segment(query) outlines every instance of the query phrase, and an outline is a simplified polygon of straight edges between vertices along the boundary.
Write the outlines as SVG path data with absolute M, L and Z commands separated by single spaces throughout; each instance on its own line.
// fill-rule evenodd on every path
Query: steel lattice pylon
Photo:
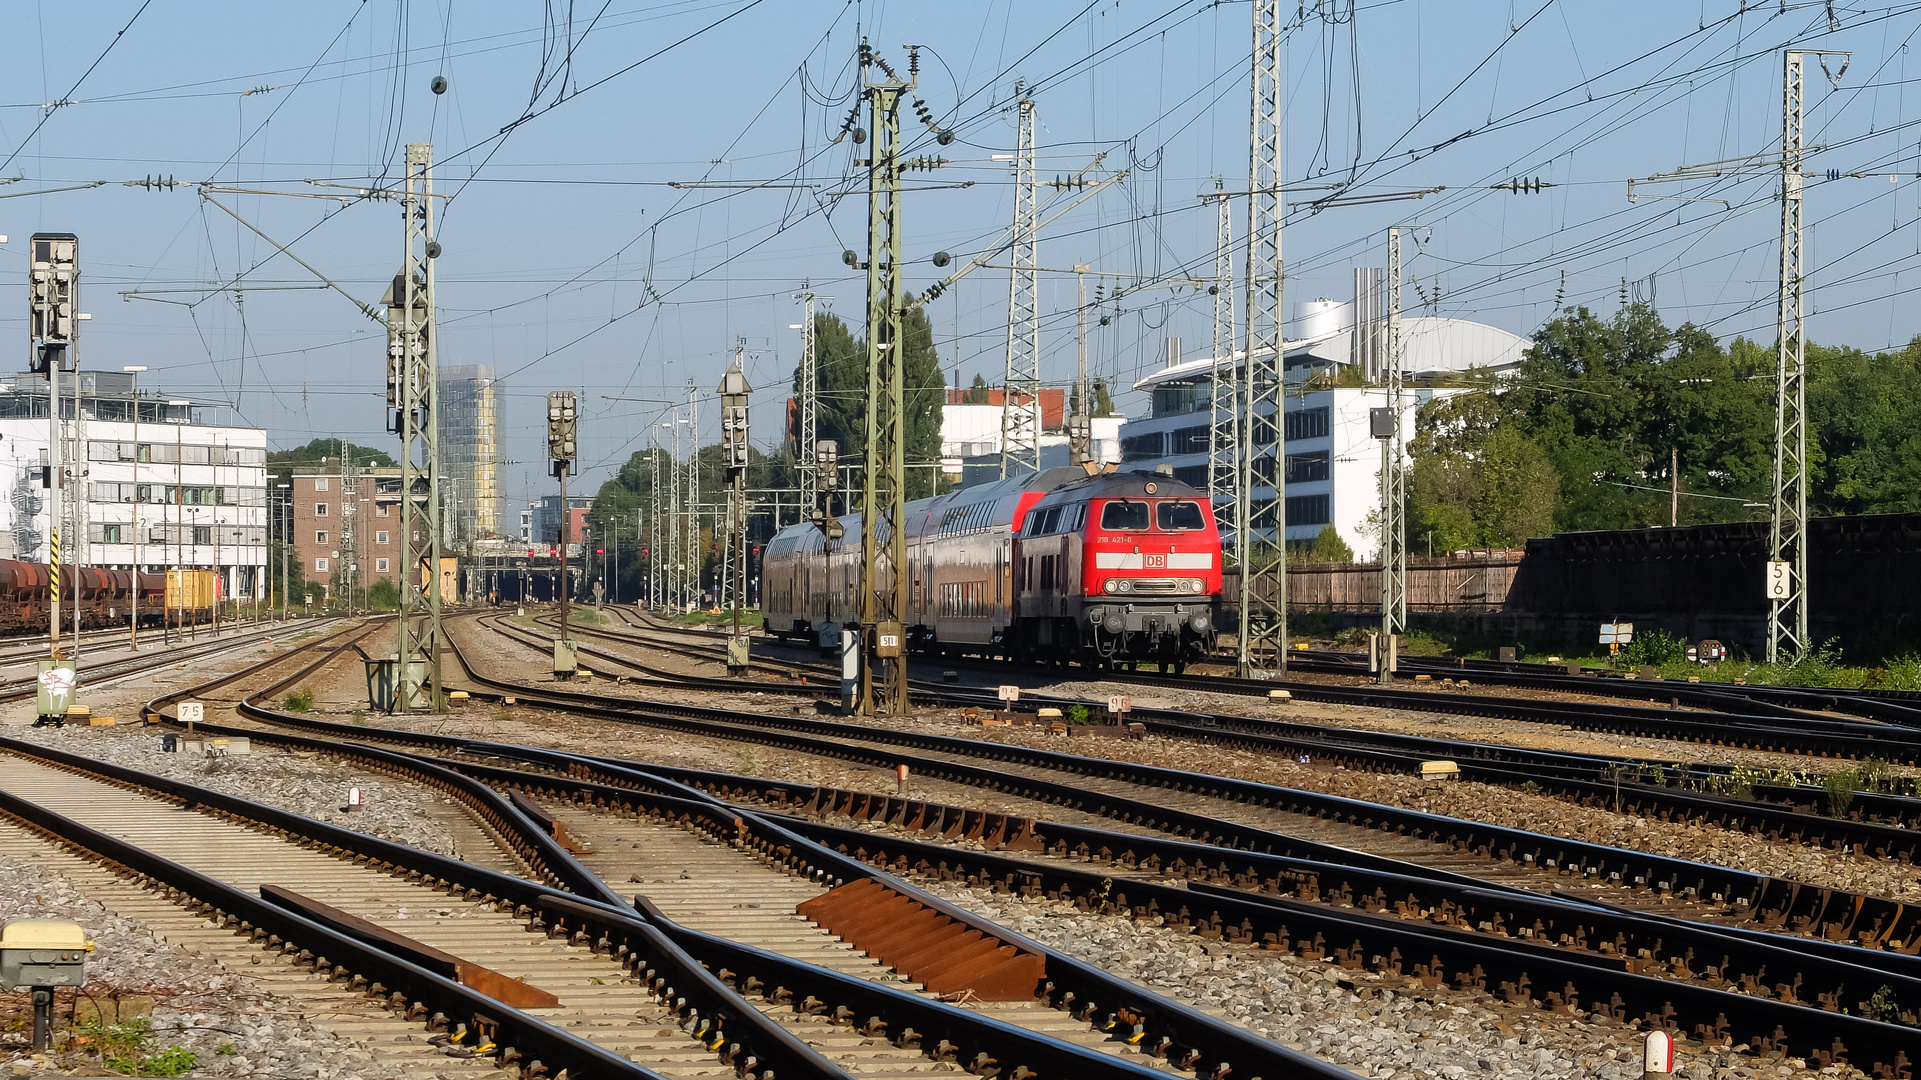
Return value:
M 1035 161 L 1035 101 L 1024 93 L 1018 99 L 1019 135 L 1015 167 L 1015 220 L 1010 255 L 1009 321 L 1002 426 L 1001 477 L 1039 471 L 1041 424 L 1038 295 L 1036 166 Z
M 816 505 L 819 485 L 816 460 L 818 440 L 818 379 L 815 322 L 815 292 L 804 286 L 799 298 L 804 302 L 804 317 L 801 325 L 802 341 L 798 411 L 799 428 L 795 442 L 794 464 L 800 481 L 800 503 L 804 508 Z
M 703 554 L 700 548 L 700 495 L 698 462 L 699 446 L 699 420 L 698 391 L 690 377 L 687 388 L 688 430 L 689 434 L 688 455 L 684 464 L 676 466 L 683 470 L 681 511 L 683 515 L 680 526 L 684 531 L 682 542 L 683 559 L 680 568 L 679 584 L 683 608 L 702 602 L 701 569 Z
M 901 326 L 905 300 L 900 254 L 900 156 L 899 103 L 915 82 L 898 77 L 863 44 L 861 55 L 864 91 L 869 107 L 872 155 L 868 161 L 867 340 L 867 387 L 861 546 L 862 553 L 861 628 L 863 644 L 858 712 L 864 716 L 901 716 L 909 712 L 905 619 L 907 595 L 905 546 L 904 373 Z M 888 78 L 874 81 L 876 65 Z
M 390 318 L 398 321 L 401 496 L 399 530 L 402 609 L 398 627 L 396 707 L 403 712 L 440 712 L 445 697 L 441 676 L 441 514 L 435 398 L 438 386 L 434 294 L 437 247 L 433 242 L 434 222 L 431 143 L 407 144 L 404 195 L 405 247 L 402 271 L 395 288 Z M 415 662 L 425 662 L 424 676 L 417 684 L 412 677 Z M 424 563 L 426 580 L 417 584 L 410 579 Z
M 1803 655 L 1808 646 L 1807 545 L 1806 530 L 1807 498 L 1805 390 L 1805 329 L 1803 319 L 1803 183 L 1802 172 L 1803 71 L 1806 52 L 1788 49 L 1784 62 L 1784 109 L 1779 298 L 1777 324 L 1777 375 L 1775 444 L 1768 586 L 1770 606 L 1767 661 Z
M 1282 402 L 1282 297 L 1283 293 L 1281 155 L 1282 88 L 1280 82 L 1280 33 L 1282 26 L 1279 0 L 1254 0 L 1244 345 L 1239 385 L 1240 427 L 1236 442 L 1233 559 L 1240 569 L 1238 667 L 1244 678 L 1270 667 L 1286 672 L 1286 515 Z
M 1381 555 L 1382 569 L 1382 635 L 1402 634 L 1407 626 L 1405 501 L 1406 469 L 1404 457 L 1404 361 L 1401 332 L 1401 292 L 1402 282 L 1401 227 L 1393 227 L 1388 230 L 1388 263 L 1386 273 L 1387 308 L 1385 384 L 1387 405 L 1391 415 L 1391 436 L 1385 440 L 1382 473 Z
M 1231 199 L 1217 178 L 1215 193 L 1201 197 L 1217 204 L 1217 242 L 1213 291 L 1213 324 L 1210 432 L 1208 470 L 1208 491 L 1216 510 L 1231 506 L 1237 495 L 1235 462 L 1238 422 L 1236 404 L 1237 385 L 1234 340 L 1235 336 L 1232 249 Z

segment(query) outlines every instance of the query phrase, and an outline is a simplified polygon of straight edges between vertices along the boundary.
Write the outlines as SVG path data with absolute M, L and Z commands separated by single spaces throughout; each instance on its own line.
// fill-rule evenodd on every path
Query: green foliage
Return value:
M 1620 662 L 1631 669 L 1644 665 L 1659 667 L 1686 660 L 1686 641 L 1676 635 L 1658 626 L 1636 631 L 1633 640 L 1623 647 L 1619 655 Z
M 1077 725 L 1085 724 L 1090 714 L 1090 710 L 1084 704 L 1074 704 L 1068 708 L 1067 715 L 1070 722 Z
M 83 1020 L 74 1026 L 75 1043 L 98 1054 L 105 1068 L 124 1075 L 154 1077 L 178 1077 L 198 1065 L 196 1055 L 184 1047 L 171 1045 L 157 1054 L 147 1055 L 144 1051 L 152 1036 L 151 1023 L 147 1017 L 137 1017 L 105 1025 L 95 1016 Z
M 981 374 L 977 373 L 968 389 L 961 393 L 961 404 L 984 405 L 990 404 L 991 387 Z
M 1837 818 L 1845 817 L 1857 792 L 1861 789 L 1861 777 L 1853 771 L 1829 773 L 1822 778 L 1822 785 L 1828 801 L 1830 816 Z
M 1891 985 L 1883 984 L 1865 1001 L 1859 1003 L 1860 1015 L 1871 1020 L 1890 1022 L 1899 1018 L 1900 1010 L 1896 1000 L 1895 991 Z
M 178 1077 L 195 1068 L 198 1063 L 196 1055 L 185 1047 L 174 1045 L 157 1054 L 148 1057 L 140 1062 L 136 1074 L 157 1077 Z
M 1921 654 L 1910 653 L 1888 662 L 1879 684 L 1881 688 L 1899 690 L 1921 690 Z
M 357 445 L 339 438 L 316 438 L 303 446 L 271 453 L 268 458 L 269 466 L 318 463 L 323 458 L 341 459 L 351 453 L 356 464 L 379 467 L 397 467 L 398 463 L 385 451 Z
M 1857 679 L 1859 673 L 1851 673 L 1841 665 L 1841 652 L 1836 639 L 1831 638 L 1820 648 L 1807 652 L 1790 663 L 1775 681 L 1778 685 L 1795 687 L 1826 688 L 1841 686 L 1850 681 L 1847 675 L 1854 674 Z
M 1290 544 L 1290 559 L 1295 561 L 1335 563 L 1350 563 L 1354 561 L 1354 552 L 1331 523 L 1324 526 L 1313 541 L 1303 544 Z
M 1410 523 L 1416 531 L 1432 531 L 1436 550 L 1508 545 L 1546 532 L 1650 527 L 1669 523 L 1671 487 L 1678 484 L 1680 524 L 1745 520 L 1769 492 L 1772 458 L 1774 348 L 1741 338 L 1723 346 L 1697 326 L 1668 329 L 1649 305 L 1633 303 L 1605 321 L 1584 308 L 1565 313 L 1540 328 L 1519 368 L 1497 382 L 1483 373 L 1464 376 L 1467 393 L 1438 398 L 1421 409 L 1411 450 Z M 1900 351 L 1877 354 L 1811 345 L 1808 349 L 1811 510 L 1820 515 L 1853 515 L 1921 510 L 1921 336 Z
M 306 712 L 311 711 L 315 703 L 315 692 L 310 688 L 303 687 L 287 693 L 283 699 L 283 706 L 290 712 Z
M 866 343 L 835 315 L 822 312 L 815 316 L 815 338 L 819 395 L 818 438 L 836 440 L 841 461 L 864 462 L 869 398 Z M 946 390 L 933 342 L 933 331 L 923 306 L 909 308 L 902 321 L 903 385 L 905 484 L 908 499 L 930 496 L 935 490 L 934 471 L 922 466 L 939 459 L 941 410 Z M 799 369 L 794 374 L 794 393 L 799 391 Z M 790 438 L 798 435 L 797 430 L 790 429 Z M 798 424 L 798 409 L 791 421 Z
M 398 610 L 401 602 L 399 587 L 391 580 L 382 578 L 376 581 L 366 590 L 367 606 L 377 610 Z

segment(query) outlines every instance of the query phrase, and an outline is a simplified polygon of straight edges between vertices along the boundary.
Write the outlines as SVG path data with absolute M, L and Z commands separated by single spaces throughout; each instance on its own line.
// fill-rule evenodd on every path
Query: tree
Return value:
M 982 375 L 977 373 L 974 377 L 972 384 L 961 396 L 961 403 L 972 405 L 986 405 L 990 403 L 991 388 Z
M 933 340 L 933 330 L 924 308 L 916 304 L 903 314 L 901 337 L 903 372 L 903 441 L 906 467 L 905 491 L 909 500 L 933 494 L 938 474 L 941 414 L 946 389 Z M 840 460 L 864 464 L 866 455 L 867 389 L 867 347 L 836 315 L 816 313 L 815 334 L 817 381 L 817 438 L 836 441 Z M 796 396 L 800 390 L 800 373 L 797 368 L 792 382 Z M 790 429 L 790 440 L 798 443 L 798 428 Z M 793 423 L 798 424 L 798 410 L 793 411 Z
M 325 458 L 339 459 L 351 453 L 356 463 L 379 467 L 397 467 L 397 461 L 384 451 L 355 444 L 339 438 L 316 438 L 303 446 L 270 453 L 268 457 L 269 464 L 286 463 L 306 463 L 317 462 Z

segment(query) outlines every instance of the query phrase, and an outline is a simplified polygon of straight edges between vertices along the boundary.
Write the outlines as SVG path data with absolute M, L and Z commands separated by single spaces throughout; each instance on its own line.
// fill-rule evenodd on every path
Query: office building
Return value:
M 437 413 L 443 502 L 446 515 L 444 541 L 449 551 L 460 550 L 470 541 L 499 535 L 502 525 L 499 479 L 500 411 L 504 389 L 490 365 L 444 365 L 439 368 Z
M 63 489 L 60 530 L 64 565 L 159 571 L 167 567 L 195 567 L 219 571 L 222 597 L 243 599 L 264 596 L 267 545 L 266 436 L 264 429 L 207 423 L 207 406 L 168 397 L 154 387 L 141 387 L 136 399 L 133 373 L 80 371 L 61 374 Z M 49 553 L 48 493 L 39 479 L 50 448 L 48 382 L 37 374 L 0 377 L 0 543 L 0 556 L 45 563 Z
M 1380 384 L 1386 356 L 1386 335 L 1378 304 L 1372 302 L 1364 271 L 1357 273 L 1357 297 L 1351 304 L 1318 299 L 1299 306 L 1296 327 L 1301 336 L 1283 344 L 1284 420 L 1287 540 L 1311 541 L 1330 523 L 1361 559 L 1373 558 L 1380 547 L 1371 519 L 1380 506 L 1380 444 L 1370 433 L 1370 410 L 1387 406 L 1386 391 Z M 1134 384 L 1151 395 L 1151 415 L 1125 423 L 1120 432 L 1120 456 L 1128 468 L 1172 467 L 1177 478 L 1204 489 L 1207 485 L 1214 380 L 1218 374 L 1238 380 L 1242 357 L 1237 353 L 1230 368 L 1210 357 L 1185 362 L 1171 355 L 1169 365 Z M 1454 318 L 1414 316 L 1402 318 L 1404 391 L 1401 427 L 1405 441 L 1413 440 L 1417 410 L 1428 401 L 1464 391 L 1448 378 L 1479 368 L 1498 373 L 1518 365 L 1530 343 L 1526 339 L 1492 326 Z M 1272 487 L 1257 490 L 1257 496 L 1272 498 Z M 1275 465 L 1270 458 L 1264 474 L 1271 479 Z

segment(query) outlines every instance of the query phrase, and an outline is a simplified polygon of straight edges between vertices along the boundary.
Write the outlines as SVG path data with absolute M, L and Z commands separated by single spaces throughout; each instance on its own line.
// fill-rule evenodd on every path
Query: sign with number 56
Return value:
M 1790 598 L 1792 590 L 1792 581 L 1791 564 L 1786 561 L 1771 561 L 1766 564 L 1765 595 L 1768 600 L 1785 600 Z

